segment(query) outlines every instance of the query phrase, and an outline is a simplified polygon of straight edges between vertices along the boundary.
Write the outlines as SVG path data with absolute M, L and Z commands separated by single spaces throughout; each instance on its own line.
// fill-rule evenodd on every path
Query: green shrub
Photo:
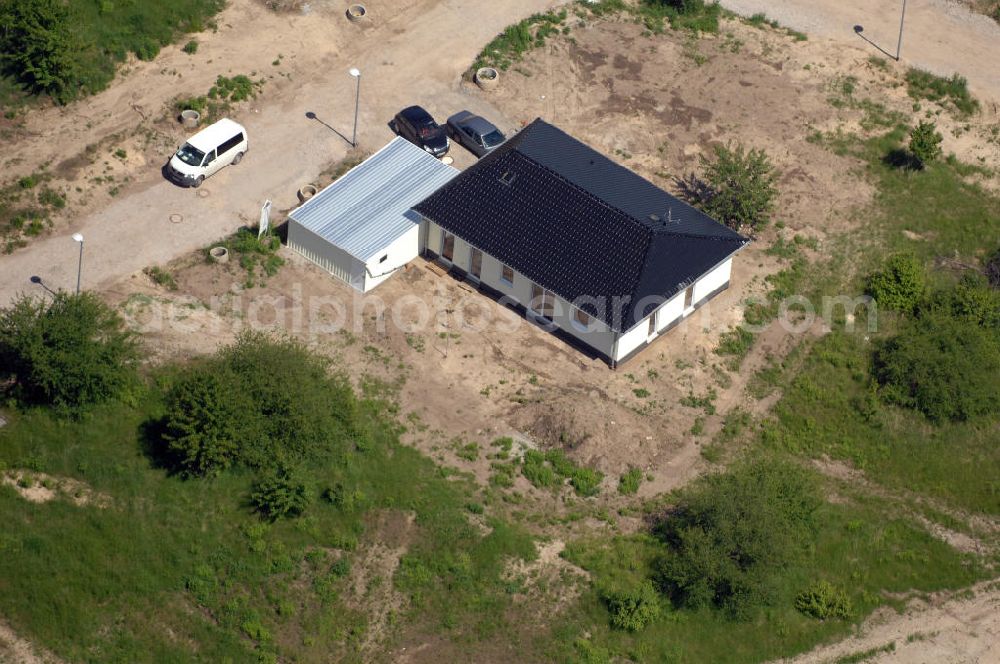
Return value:
M 921 167 L 939 158 L 942 153 L 941 144 L 943 137 L 937 132 L 935 123 L 922 121 L 910 131 L 909 149 Z
M 618 629 L 636 632 L 642 629 L 659 618 L 661 614 L 661 599 L 652 582 L 647 580 L 633 588 L 625 590 L 606 590 L 600 594 L 611 615 L 611 625 Z
M 795 608 L 801 612 L 821 620 L 832 618 L 849 619 L 852 614 L 852 608 L 850 600 L 845 591 L 836 587 L 824 580 L 813 583 L 807 588 L 798 594 L 795 599 Z
M 925 273 L 923 265 L 911 254 L 904 253 L 891 256 L 882 270 L 872 275 L 868 280 L 867 291 L 873 298 L 878 306 L 911 314 L 923 299 L 925 292 Z
M 176 468 L 188 474 L 199 475 L 210 474 L 232 465 L 268 468 L 280 463 L 323 459 L 344 450 L 353 433 L 356 405 L 350 386 L 343 377 L 328 375 L 326 361 L 294 341 L 249 332 L 241 335 L 233 345 L 222 349 L 212 358 L 192 366 L 178 378 L 167 394 L 161 435 L 167 456 Z
M 184 46 L 182 50 L 186 53 L 192 55 L 196 53 L 198 49 L 199 44 L 197 40 L 189 40 Z
M 23 296 L 0 313 L 0 373 L 14 378 L 14 395 L 27 404 L 48 404 L 67 411 L 78 412 L 93 404 L 120 398 L 136 380 L 135 368 L 138 361 L 138 341 L 126 328 L 120 316 L 94 294 L 86 292 L 76 295 L 59 292 L 50 301 Z
M 177 290 L 178 286 L 174 277 L 170 272 L 158 266 L 148 266 L 142 271 L 156 284 L 164 287 L 169 290 L 173 291 Z
M 272 521 L 282 518 L 290 518 L 300 515 L 311 503 L 311 493 L 304 479 L 297 470 L 286 466 L 280 466 L 266 471 L 255 484 L 250 495 L 250 503 L 261 516 Z
M 714 160 L 702 157 L 701 162 L 704 173 L 703 179 L 705 185 L 692 192 L 693 199 L 705 212 L 734 229 L 747 228 L 754 232 L 762 230 L 768 224 L 777 196 L 777 175 L 765 151 L 756 149 L 746 150 L 742 144 L 714 146 Z
M 633 495 L 637 493 L 643 478 L 643 473 L 641 469 L 633 467 L 620 477 L 618 487 L 618 492 L 623 495 Z
M 881 388 L 880 393 L 886 401 L 919 410 L 934 422 L 966 420 L 981 415 L 1000 412 L 1000 393 L 997 389 L 997 378 L 1000 374 L 1000 337 L 996 329 L 987 329 L 973 322 L 938 313 L 921 317 L 879 348 L 875 356 L 875 373 Z
M 791 463 L 759 458 L 733 467 L 727 472 L 703 477 L 681 492 L 676 505 L 656 527 L 656 533 L 666 545 L 666 552 L 656 564 L 657 579 L 678 605 L 689 607 L 717 606 L 735 618 L 747 618 L 755 609 L 772 602 L 776 578 L 782 569 L 799 558 L 815 531 L 814 513 L 822 502 L 812 476 L 800 467 Z

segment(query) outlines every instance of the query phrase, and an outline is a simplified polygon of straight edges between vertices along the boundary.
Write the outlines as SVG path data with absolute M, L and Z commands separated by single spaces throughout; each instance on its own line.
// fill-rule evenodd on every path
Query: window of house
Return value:
M 384 255 L 379 259 L 379 263 L 384 263 L 387 259 L 388 255 Z
M 506 265 L 502 265 L 501 277 L 501 282 L 502 282 L 508 285 L 513 285 L 514 271 L 511 267 Z
M 483 253 L 478 249 L 472 247 L 470 257 L 470 267 L 469 272 L 471 276 L 477 280 L 481 277 Z
M 580 327 L 584 329 L 589 329 L 591 322 L 591 316 L 585 312 L 580 309 L 574 309 L 574 322 Z
M 686 289 L 685 293 L 684 304 L 684 308 L 687 309 L 691 307 L 693 303 L 694 286 L 692 285 Z
M 549 291 L 536 284 L 532 284 L 531 297 L 529 304 L 529 308 L 541 317 L 551 321 L 553 317 L 554 305 L 554 295 Z
M 450 262 L 453 261 L 455 244 L 455 235 L 445 232 L 443 235 L 441 256 L 446 260 Z
M 649 323 L 648 332 L 648 336 L 653 336 L 656 334 L 657 320 L 657 311 L 655 311 L 649 315 L 648 319 Z

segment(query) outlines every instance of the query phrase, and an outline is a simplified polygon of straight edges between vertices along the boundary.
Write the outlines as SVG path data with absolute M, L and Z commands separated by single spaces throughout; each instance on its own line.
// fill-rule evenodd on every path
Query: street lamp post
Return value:
M 897 45 L 896 60 L 898 62 L 900 58 L 901 54 L 901 46 L 903 35 L 903 31 L 905 16 L 906 4 L 906 0 L 903 0 L 900 27 L 898 41 Z
M 82 260 L 84 241 L 84 236 L 80 233 L 75 233 L 71 238 L 79 244 L 78 274 L 77 281 L 76 294 L 80 293 L 82 266 Z
M 357 68 L 351 68 L 348 73 L 356 79 L 356 98 L 354 120 L 354 127 L 352 137 L 352 147 L 357 147 L 357 143 L 356 141 L 359 105 L 360 85 L 361 71 Z

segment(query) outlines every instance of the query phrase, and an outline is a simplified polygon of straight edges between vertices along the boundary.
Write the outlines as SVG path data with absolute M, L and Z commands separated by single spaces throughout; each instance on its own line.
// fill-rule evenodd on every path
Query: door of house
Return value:
M 539 317 L 551 322 L 554 314 L 554 295 L 549 291 L 536 284 L 532 284 L 531 295 L 531 299 L 529 303 L 529 308 Z
M 472 248 L 470 258 L 469 274 L 477 283 L 481 277 L 482 261 L 483 255 L 481 251 L 475 248 Z
M 684 299 L 684 309 L 687 310 L 691 308 L 693 304 L 694 285 L 691 285 L 686 289 Z
M 648 331 L 647 333 L 648 337 L 652 337 L 656 335 L 657 326 L 659 310 L 656 310 L 649 315 L 648 320 Z

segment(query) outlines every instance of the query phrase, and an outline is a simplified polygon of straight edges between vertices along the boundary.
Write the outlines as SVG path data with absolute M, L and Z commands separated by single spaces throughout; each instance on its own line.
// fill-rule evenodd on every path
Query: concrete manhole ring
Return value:
M 207 198 L 210 194 L 211 193 L 207 190 L 202 188 L 197 191 L 197 196 L 201 198 Z
M 176 213 L 174 213 L 169 215 L 170 222 L 175 224 L 183 222 L 183 215 Z

